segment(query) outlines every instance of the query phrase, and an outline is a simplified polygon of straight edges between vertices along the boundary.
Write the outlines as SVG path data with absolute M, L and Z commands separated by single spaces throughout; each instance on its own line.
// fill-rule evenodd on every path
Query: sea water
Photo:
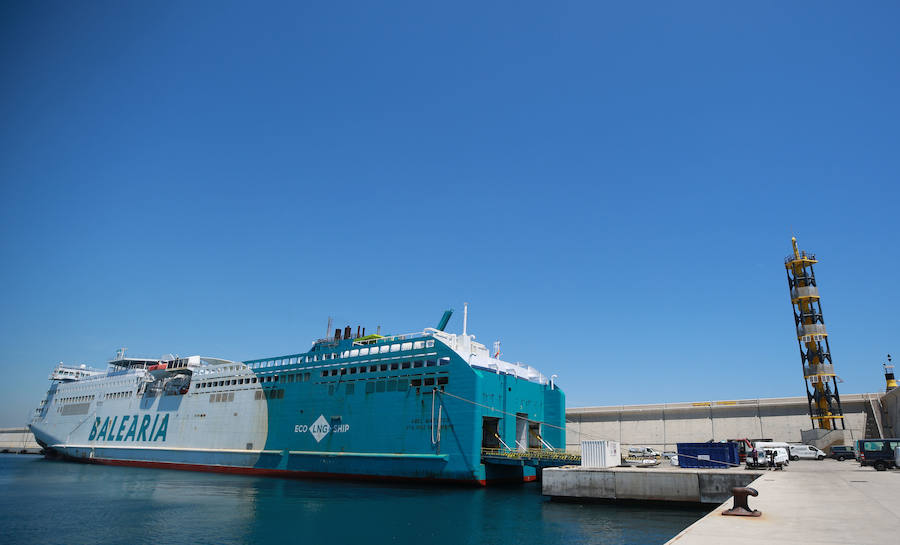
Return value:
M 393 484 L 323 480 L 270 478 L 182 471 L 93 465 L 49 460 L 29 455 L 0 455 L 0 525 L 3 543 L 111 544 L 126 543 L 155 545 L 193 543 L 228 544 L 253 543 L 362 544 L 390 543 L 431 545 L 468 544 L 662 544 L 709 511 L 707 507 L 620 505 L 601 503 L 559 503 L 541 497 L 539 483 L 501 487 L 471 488 L 428 484 Z

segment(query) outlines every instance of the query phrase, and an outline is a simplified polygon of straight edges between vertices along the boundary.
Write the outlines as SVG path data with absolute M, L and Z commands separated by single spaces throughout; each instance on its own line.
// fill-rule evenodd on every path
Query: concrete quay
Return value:
M 542 471 L 542 494 L 555 499 L 651 501 L 665 501 L 718 504 L 731 497 L 731 488 L 738 486 L 747 486 L 764 472 L 739 469 L 688 469 L 669 466 L 646 467 L 586 468 L 570 466 L 559 468 L 547 468 Z
M 0 452 L 9 453 L 21 453 L 36 454 L 40 453 L 42 449 L 36 442 L 32 433 L 26 428 L 4 428 L 0 430 Z
M 732 499 L 727 501 L 670 540 L 667 545 L 708 545 L 713 544 L 746 545 L 772 542 L 787 543 L 815 543 L 819 545 L 876 544 L 897 543 L 900 539 L 900 471 L 877 472 L 872 467 L 863 467 L 852 461 L 838 462 L 834 460 L 812 461 L 791 462 L 787 470 L 766 472 L 749 485 L 759 491 L 759 497 L 749 497 L 749 507 L 763 512 L 761 517 L 722 516 L 722 512 L 732 507 Z

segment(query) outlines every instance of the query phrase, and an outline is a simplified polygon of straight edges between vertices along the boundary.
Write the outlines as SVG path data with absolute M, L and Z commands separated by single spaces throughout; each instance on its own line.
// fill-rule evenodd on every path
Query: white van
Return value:
M 789 460 L 788 449 L 781 447 L 768 447 L 762 446 L 753 449 L 751 452 L 747 453 L 746 460 L 746 466 L 748 469 L 761 468 L 782 469 L 789 464 Z
M 807 445 L 790 445 L 790 452 L 791 460 L 810 459 L 822 460 L 827 456 L 824 452 L 813 446 Z

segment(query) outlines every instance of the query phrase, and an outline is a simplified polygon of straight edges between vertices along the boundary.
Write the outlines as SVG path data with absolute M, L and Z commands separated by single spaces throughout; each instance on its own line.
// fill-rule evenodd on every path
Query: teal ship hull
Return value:
M 434 329 L 404 336 L 355 336 L 347 334 L 317 341 L 309 352 L 238 362 L 198 357 L 161 361 L 118 358 L 106 374 L 53 382 L 30 427 L 48 454 L 98 463 L 282 476 L 444 481 L 478 484 L 535 480 L 537 469 L 526 464 L 493 464 L 485 459 L 484 452 L 558 452 L 565 449 L 564 393 L 533 368 L 504 362 L 491 356 L 472 336 L 450 334 Z

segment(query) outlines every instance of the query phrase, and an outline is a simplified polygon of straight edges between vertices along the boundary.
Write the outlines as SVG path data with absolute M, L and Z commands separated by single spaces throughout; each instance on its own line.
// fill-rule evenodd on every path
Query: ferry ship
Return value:
M 278 476 L 435 480 L 484 484 L 497 481 L 528 481 L 536 479 L 541 464 L 526 464 L 525 459 L 565 459 L 565 396 L 555 383 L 529 365 L 505 362 L 466 332 L 455 334 L 444 332 L 451 311 L 447 311 L 437 327 L 406 335 L 366 335 L 364 329 L 353 332 L 349 326 L 313 343 L 309 351 L 240 362 L 203 356 L 150 358 L 129 357 L 122 348 L 105 371 L 59 364 L 52 372 L 50 387 L 29 426 L 46 455 L 94 463 Z

